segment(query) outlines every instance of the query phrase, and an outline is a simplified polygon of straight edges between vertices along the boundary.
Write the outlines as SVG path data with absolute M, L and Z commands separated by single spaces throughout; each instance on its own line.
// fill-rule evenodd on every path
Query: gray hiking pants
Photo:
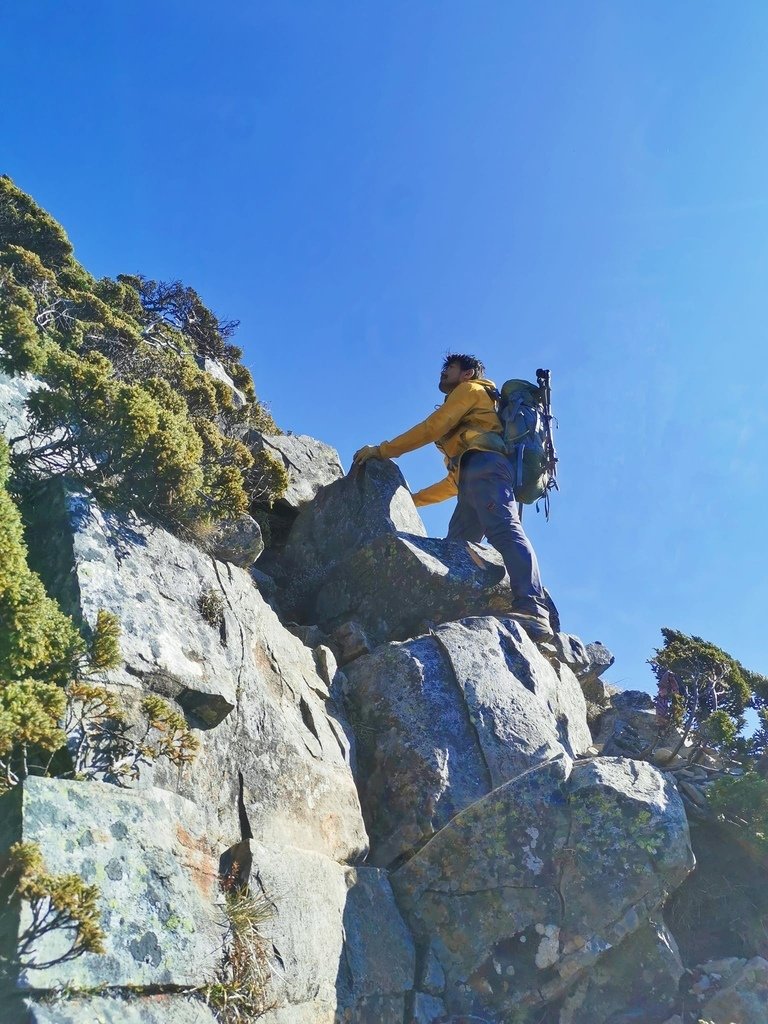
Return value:
M 513 475 L 509 459 L 500 453 L 473 450 L 462 456 L 457 505 L 449 524 L 448 539 L 479 543 L 483 537 L 501 554 L 509 577 L 515 611 L 547 618 L 547 606 L 535 553 L 521 525 L 513 490 Z

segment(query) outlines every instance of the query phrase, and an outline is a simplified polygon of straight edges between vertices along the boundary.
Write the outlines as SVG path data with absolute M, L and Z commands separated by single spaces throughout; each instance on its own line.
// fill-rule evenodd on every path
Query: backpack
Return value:
M 543 499 L 545 515 L 548 520 L 550 491 L 558 488 L 556 477 L 557 458 L 552 433 L 553 417 L 551 411 L 550 371 L 540 369 L 536 371 L 537 384 L 515 379 L 506 381 L 500 390 L 488 391 L 497 403 L 497 412 L 502 423 L 504 444 L 512 465 L 515 482 L 515 499 L 522 504 L 533 504 Z

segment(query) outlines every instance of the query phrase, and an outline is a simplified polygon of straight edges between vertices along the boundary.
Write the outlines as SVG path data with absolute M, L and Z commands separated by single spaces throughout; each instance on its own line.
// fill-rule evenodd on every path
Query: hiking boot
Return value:
M 554 632 L 550 624 L 548 619 L 536 615 L 513 611 L 511 616 L 522 628 L 535 643 L 546 643 L 554 639 Z

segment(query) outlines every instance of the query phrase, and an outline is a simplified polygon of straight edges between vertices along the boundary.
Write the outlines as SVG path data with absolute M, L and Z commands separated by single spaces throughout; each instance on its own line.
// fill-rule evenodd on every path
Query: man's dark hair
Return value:
M 456 354 L 452 353 L 445 356 L 442 369 L 447 369 L 451 364 L 458 363 L 463 371 L 472 370 L 475 379 L 484 377 L 486 372 L 484 364 L 474 356 L 469 354 Z

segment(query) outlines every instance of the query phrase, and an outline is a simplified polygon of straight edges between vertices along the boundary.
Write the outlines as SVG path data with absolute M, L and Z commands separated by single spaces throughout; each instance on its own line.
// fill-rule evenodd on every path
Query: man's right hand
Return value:
M 353 465 L 360 465 L 373 458 L 380 459 L 381 455 L 379 446 L 364 446 L 355 453 L 353 457 Z

